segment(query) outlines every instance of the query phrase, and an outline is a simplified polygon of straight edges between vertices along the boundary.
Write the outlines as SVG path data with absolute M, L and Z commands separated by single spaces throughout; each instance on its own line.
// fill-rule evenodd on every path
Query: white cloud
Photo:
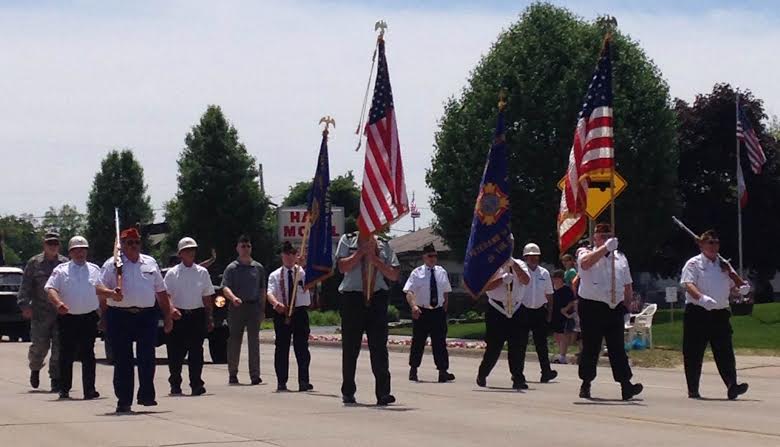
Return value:
M 4 36 L 0 43 L 4 61 L 1 85 L 0 134 L 3 189 L 0 213 L 30 212 L 39 215 L 50 205 L 73 203 L 83 210 L 95 171 L 105 153 L 112 148 L 132 147 L 143 164 L 154 207 L 160 207 L 176 190 L 176 162 L 185 135 L 209 104 L 220 104 L 251 153 L 264 164 L 266 187 L 275 200 L 281 200 L 292 183 L 312 177 L 319 140 L 318 119 L 326 113 L 335 117 L 338 127 L 331 135 L 331 172 L 336 176 L 351 168 L 359 179 L 362 173 L 362 153 L 353 152 L 357 141 L 354 134 L 366 82 L 374 37 L 373 22 L 380 17 L 388 21 L 387 49 L 409 191 L 416 191 L 424 225 L 434 217 L 428 209 L 424 173 L 429 166 L 434 132 L 446 97 L 460 92 L 469 73 L 502 29 L 516 19 L 522 5 L 514 12 L 435 9 L 384 11 L 355 6 L 310 3 L 222 2 L 216 9 L 211 2 L 173 2 L 109 7 L 94 5 L 63 9 L 48 8 L 0 10 L 0 23 Z M 780 92 L 768 79 L 778 69 L 772 46 L 778 42 L 777 22 L 746 16 L 735 25 L 733 12 L 702 13 L 701 17 L 658 15 L 616 11 L 622 28 L 640 42 L 662 70 L 674 94 L 690 100 L 695 92 L 708 92 L 716 81 L 751 87 L 773 113 L 780 113 Z M 407 218 L 397 228 L 412 228 Z

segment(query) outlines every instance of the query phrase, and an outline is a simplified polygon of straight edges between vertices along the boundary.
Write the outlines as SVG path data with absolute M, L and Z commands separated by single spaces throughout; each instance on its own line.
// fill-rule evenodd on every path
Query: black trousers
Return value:
M 174 321 L 173 328 L 168 338 L 167 347 L 169 374 L 169 382 L 172 388 L 180 388 L 182 383 L 182 371 L 185 356 L 187 360 L 190 387 L 194 390 L 203 386 L 202 373 L 204 361 L 203 343 L 207 335 L 207 322 L 206 313 L 204 307 L 191 310 L 180 310 L 182 314 L 181 319 Z
M 522 332 L 520 318 L 520 312 L 516 311 L 511 319 L 507 317 L 489 304 L 486 316 L 486 333 L 485 340 L 487 345 L 480 365 L 478 371 L 478 376 L 485 378 L 489 375 L 499 359 L 505 343 L 508 343 L 508 358 L 509 368 L 513 381 L 522 380 L 522 370 L 520 367 L 519 348 L 522 338 Z
M 541 373 L 547 373 L 551 371 L 547 339 L 548 335 L 547 308 L 544 306 L 537 309 L 532 309 L 521 305 L 518 313 L 520 317 L 521 329 L 520 337 L 518 345 L 518 355 L 517 359 L 518 363 L 519 377 L 522 381 L 526 381 L 523 373 L 530 331 L 532 333 L 536 351 L 541 369 Z
M 341 393 L 346 396 L 353 396 L 356 391 L 355 377 L 357 361 L 361 348 L 363 332 L 367 335 L 371 366 L 375 381 L 375 393 L 377 398 L 390 394 L 391 390 L 391 379 L 389 367 L 389 358 L 387 346 L 388 336 L 387 319 L 388 297 L 387 291 L 375 292 L 367 306 L 363 292 L 346 292 L 342 294 L 341 316 L 342 320 L 342 381 Z
M 594 380 L 597 374 L 597 366 L 602 344 L 602 339 L 606 341 L 607 349 L 614 380 L 620 383 L 628 382 L 632 377 L 632 373 L 624 346 L 624 316 L 626 309 L 622 302 L 612 310 L 607 303 L 581 298 L 578 301 L 578 311 L 580 319 L 582 342 L 582 351 L 579 364 L 579 377 L 584 382 L 590 382 Z
M 410 367 L 418 368 L 421 364 L 423 354 L 427 338 L 430 336 L 431 340 L 431 346 L 436 367 L 440 371 L 447 371 L 449 367 L 448 353 L 446 344 L 447 328 L 447 315 L 443 307 L 433 309 L 429 309 L 421 308 L 421 314 L 419 318 L 413 321 L 413 332 L 409 360 Z
M 737 383 L 737 376 L 735 358 L 732 341 L 732 335 L 733 331 L 729 320 L 732 313 L 727 309 L 709 311 L 699 306 L 688 304 L 685 309 L 683 324 L 683 346 L 684 366 L 688 391 L 693 393 L 698 392 L 702 366 L 703 356 L 708 343 L 711 347 L 718 371 L 725 385 L 729 387 Z
M 99 318 L 98 313 L 94 311 L 86 314 L 75 315 L 71 314 L 57 316 L 60 345 L 59 354 L 60 374 L 59 378 L 62 392 L 70 392 L 72 385 L 73 364 L 78 356 L 82 364 L 82 384 L 84 394 L 95 391 L 95 385 L 96 363 L 94 351 L 94 346 Z
M 273 318 L 275 334 L 275 347 L 274 364 L 278 385 L 286 385 L 289 373 L 289 354 L 291 338 L 298 368 L 298 384 L 309 384 L 309 369 L 311 358 L 308 342 L 310 333 L 309 315 L 306 307 L 297 307 L 293 313 L 289 324 L 286 323 L 286 316 L 275 312 Z

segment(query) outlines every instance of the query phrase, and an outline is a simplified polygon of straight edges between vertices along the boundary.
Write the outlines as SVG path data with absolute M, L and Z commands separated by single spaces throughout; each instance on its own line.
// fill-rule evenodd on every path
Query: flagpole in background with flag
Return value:
M 361 239 L 372 237 L 376 232 L 383 231 L 409 212 L 409 202 L 406 190 L 393 98 L 385 52 L 384 34 L 388 24 L 381 20 L 375 23 L 375 30 L 379 31 L 375 52 L 377 69 L 373 97 L 364 131 L 367 143 L 361 192 L 359 216 L 357 222 Z M 374 286 L 375 270 L 371 262 L 363 266 L 365 301 L 370 301 Z M 367 89 L 363 110 L 368 98 Z M 358 128 L 362 128 L 362 116 Z
M 511 230 L 511 213 L 510 209 L 504 115 L 506 104 L 505 95 L 502 91 L 498 105 L 498 114 L 494 137 L 485 165 L 475 206 L 471 229 L 465 256 L 463 278 L 466 289 L 476 299 L 484 292 L 487 285 L 496 272 L 510 260 L 513 252 L 513 238 Z
M 740 106 L 740 95 L 737 89 L 735 102 L 736 134 L 736 153 L 737 197 L 738 223 L 738 239 L 739 273 L 740 277 L 744 277 L 743 262 L 743 242 L 742 219 L 742 209 L 747 205 L 748 195 L 741 160 L 740 142 L 744 144 L 753 174 L 758 175 L 762 173 L 762 167 L 767 161 L 765 154 L 758 138 L 748 119 L 744 109 Z

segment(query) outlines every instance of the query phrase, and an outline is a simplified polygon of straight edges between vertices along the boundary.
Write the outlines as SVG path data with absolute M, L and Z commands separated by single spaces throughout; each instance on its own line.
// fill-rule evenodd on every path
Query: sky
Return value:
M 12 1 L 0 2 L 0 55 L 0 215 L 28 213 L 40 217 L 48 207 L 72 204 L 84 212 L 93 177 L 107 151 L 131 147 L 143 167 L 153 207 L 159 209 L 176 193 L 177 161 L 186 135 L 210 103 L 220 105 L 249 151 L 264 167 L 265 189 L 274 202 L 280 203 L 292 184 L 313 177 L 320 138 L 318 122 L 323 115 L 333 115 L 337 125 L 330 138 L 330 169 L 333 177 L 352 169 L 360 184 L 364 152 L 355 152 L 357 126 L 375 41 L 374 24 L 379 18 L 388 22 L 387 52 L 408 190 L 414 193 L 422 215 L 416 227 L 427 226 L 433 219 L 424 178 L 433 152 L 434 135 L 447 97 L 460 95 L 472 70 L 503 29 L 515 21 L 529 1 L 310 1 L 61 1 Z M 775 80 L 780 67 L 777 51 L 780 41 L 780 10 L 774 1 L 590 1 L 555 1 L 589 20 L 606 13 L 617 16 L 621 30 L 639 42 L 667 80 L 672 96 L 692 101 L 697 93 L 708 93 L 718 81 L 753 90 L 771 115 L 780 115 L 780 84 Z M 413 227 L 407 217 L 393 226 L 397 235 Z

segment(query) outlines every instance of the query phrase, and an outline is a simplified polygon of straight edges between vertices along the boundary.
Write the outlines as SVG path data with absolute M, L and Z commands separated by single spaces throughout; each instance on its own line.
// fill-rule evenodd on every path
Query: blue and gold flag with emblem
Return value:
M 305 288 L 309 289 L 332 275 L 333 258 L 332 225 L 332 216 L 328 192 L 330 180 L 329 175 L 329 165 L 327 141 L 328 133 L 327 128 L 323 134 L 315 175 L 308 198 L 308 210 L 310 222 L 310 228 L 306 242 Z
M 510 210 L 504 116 L 505 101 L 499 102 L 499 112 L 492 146 L 487 159 L 475 207 L 464 263 L 464 282 L 467 289 L 475 298 L 481 295 L 493 275 L 510 259 L 513 249 L 513 239 L 510 227 Z

